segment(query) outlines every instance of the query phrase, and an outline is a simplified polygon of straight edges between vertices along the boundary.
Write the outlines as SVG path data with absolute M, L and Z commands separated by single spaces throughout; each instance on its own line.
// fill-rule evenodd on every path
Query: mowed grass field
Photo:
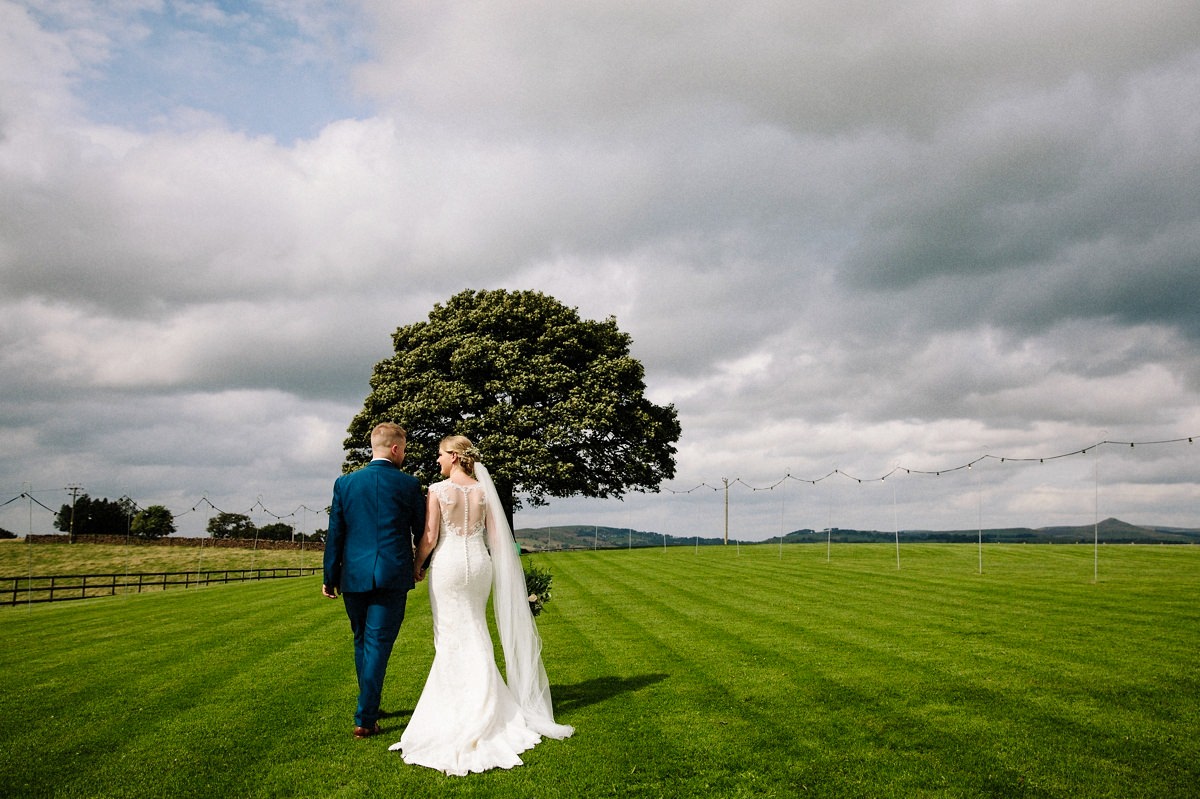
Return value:
M 1093 549 L 1085 546 L 985 545 L 983 575 L 973 545 L 905 545 L 899 570 L 891 546 L 842 545 L 797 545 L 556 553 L 533 558 L 554 574 L 554 598 L 539 620 L 559 720 L 578 727 L 573 739 L 545 742 L 527 754 L 525 767 L 456 779 L 406 764 L 386 747 L 399 738 L 433 656 L 426 588 L 413 592 L 385 690 L 384 736 L 359 742 L 350 735 L 355 691 L 349 630 L 340 604 L 319 597 L 319 578 L 299 578 L 0 609 L 0 743 L 0 794 L 10 796 L 115 797 L 692 797 L 1195 797 L 1200 778 L 1200 548 L 1181 546 L 1101 546 L 1099 580 L 1093 583 Z

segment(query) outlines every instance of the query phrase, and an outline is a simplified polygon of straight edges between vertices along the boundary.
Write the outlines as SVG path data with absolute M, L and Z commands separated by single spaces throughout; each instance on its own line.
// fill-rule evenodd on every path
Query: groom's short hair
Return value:
M 370 437 L 370 442 L 372 447 L 382 446 L 383 447 L 389 447 L 396 444 L 406 443 L 407 435 L 406 430 L 398 424 L 391 422 L 384 422 L 377 425 L 372 431 Z

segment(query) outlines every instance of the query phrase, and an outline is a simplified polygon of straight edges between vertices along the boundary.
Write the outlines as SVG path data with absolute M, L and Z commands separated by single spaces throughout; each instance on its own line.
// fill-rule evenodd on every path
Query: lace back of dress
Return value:
M 471 578 L 471 539 L 482 535 L 486 530 L 486 499 L 480 485 L 462 485 L 448 480 L 435 485 L 441 510 L 443 532 L 451 533 L 462 542 L 465 567 L 463 571 L 463 585 L 469 587 Z
M 482 534 L 485 530 L 486 506 L 482 490 L 476 485 L 461 485 L 448 480 L 438 484 L 438 496 L 441 507 L 443 524 L 447 531 L 457 536 L 468 537 Z

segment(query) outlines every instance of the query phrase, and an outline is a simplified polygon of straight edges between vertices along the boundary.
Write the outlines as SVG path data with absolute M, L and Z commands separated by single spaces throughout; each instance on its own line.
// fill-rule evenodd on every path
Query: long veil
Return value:
M 548 679 L 541 657 L 541 641 L 528 602 L 528 594 L 515 540 L 493 482 L 485 466 L 477 462 L 474 469 L 476 478 L 483 487 L 488 505 L 487 524 L 488 543 L 493 565 L 493 606 L 505 660 L 506 682 L 514 695 L 531 729 L 548 737 L 560 739 L 570 736 L 574 731 L 572 726 L 555 723 Z

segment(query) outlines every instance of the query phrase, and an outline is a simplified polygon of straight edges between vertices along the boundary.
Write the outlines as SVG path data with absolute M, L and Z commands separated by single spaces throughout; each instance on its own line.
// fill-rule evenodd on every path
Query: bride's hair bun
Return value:
M 461 466 L 467 474 L 474 478 L 474 471 L 475 463 L 481 459 L 481 454 L 467 437 L 459 435 L 445 437 L 440 444 L 443 450 L 457 454 Z

